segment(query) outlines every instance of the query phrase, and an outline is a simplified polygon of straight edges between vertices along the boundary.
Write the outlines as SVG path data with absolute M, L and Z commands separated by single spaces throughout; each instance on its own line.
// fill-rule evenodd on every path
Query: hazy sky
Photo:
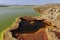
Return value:
M 60 3 L 60 0 L 0 0 L 0 4 L 5 4 L 9 5 L 13 4 L 17 5 L 15 4 L 20 5 L 39 5 L 49 3 Z

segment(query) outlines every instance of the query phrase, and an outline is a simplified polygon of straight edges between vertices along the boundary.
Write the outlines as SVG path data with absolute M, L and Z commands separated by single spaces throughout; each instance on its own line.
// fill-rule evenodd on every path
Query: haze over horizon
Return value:
M 60 5 L 60 0 L 0 0 L 0 5 L 39 5 L 52 3 L 59 3 Z

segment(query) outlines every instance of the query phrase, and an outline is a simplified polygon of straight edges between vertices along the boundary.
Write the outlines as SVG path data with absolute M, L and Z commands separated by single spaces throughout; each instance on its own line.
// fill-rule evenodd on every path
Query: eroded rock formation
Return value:
M 60 28 L 60 4 L 45 4 L 47 5 L 43 5 L 39 7 L 35 7 L 34 10 L 39 13 L 41 13 L 42 16 L 40 17 L 43 19 L 45 19 L 50 22 L 57 27 Z
M 9 28 L 9 29 L 5 31 L 4 36 L 4 40 L 48 40 L 45 30 L 46 26 L 49 27 L 47 26 L 51 26 L 51 24 L 44 22 L 46 20 L 38 20 L 38 18 L 36 17 L 32 17 L 24 16 L 26 17 L 22 17 L 16 20 L 19 20 L 15 22 L 17 23 L 13 24 L 16 26 L 14 28 L 13 26 Z
M 35 11 L 40 13 L 43 15 L 40 17 L 41 16 L 37 17 L 27 17 L 29 16 L 21 17 L 17 18 L 13 25 L 7 29 L 6 30 L 3 35 L 3 40 L 60 40 L 60 5 L 59 4 L 55 5 L 57 4 L 51 4 L 53 5 L 47 4 L 49 5 L 42 5 L 44 6 L 34 8 Z

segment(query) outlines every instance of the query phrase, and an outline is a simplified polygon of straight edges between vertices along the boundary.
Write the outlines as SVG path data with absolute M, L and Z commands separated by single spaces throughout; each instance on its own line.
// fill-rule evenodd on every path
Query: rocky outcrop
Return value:
M 38 17 L 32 17 L 24 16 L 26 17 L 21 17 L 16 20 L 18 21 L 14 21 L 16 22 L 4 32 L 3 36 L 3 40 L 48 40 L 45 30 L 46 26 L 48 26 L 46 27 L 50 26 L 50 24 L 43 21 L 46 21 L 44 20 L 38 20 Z
M 43 5 L 39 7 L 35 7 L 34 10 L 39 13 L 41 13 L 42 16 L 40 17 L 43 19 L 45 19 L 50 22 L 57 27 L 60 28 L 60 4 L 45 4 L 47 5 Z
M 43 14 L 44 12 L 45 11 L 50 8 L 56 9 L 60 9 L 60 4 L 46 4 L 42 5 L 35 7 L 34 8 L 35 11 Z

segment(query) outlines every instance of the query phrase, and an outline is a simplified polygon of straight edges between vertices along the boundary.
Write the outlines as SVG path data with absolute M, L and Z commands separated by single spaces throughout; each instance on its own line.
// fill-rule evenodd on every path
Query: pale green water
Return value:
M 1 34 L 1 32 L 12 24 L 15 20 L 15 18 L 16 18 L 20 16 L 37 16 L 38 14 L 33 10 L 34 6 L 14 6 L 10 7 L 0 7 L 0 36 Z M 1 36 L 0 37 L 1 39 Z

